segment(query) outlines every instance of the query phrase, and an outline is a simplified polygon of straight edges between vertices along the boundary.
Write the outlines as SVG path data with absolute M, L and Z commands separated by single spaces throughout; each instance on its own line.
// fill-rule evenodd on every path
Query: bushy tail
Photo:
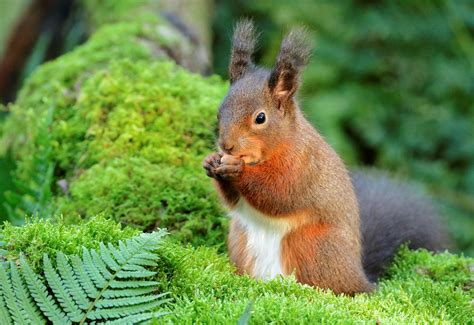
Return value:
M 361 220 L 361 231 L 363 251 L 363 266 L 370 281 L 376 281 L 379 276 L 383 274 L 387 265 L 391 262 L 401 244 L 407 243 L 410 249 L 424 248 L 433 251 L 445 250 L 449 245 L 449 240 L 441 224 L 433 204 L 427 199 L 419 195 L 408 185 L 392 180 L 385 173 L 373 172 L 356 172 L 352 174 L 352 180 L 359 204 Z

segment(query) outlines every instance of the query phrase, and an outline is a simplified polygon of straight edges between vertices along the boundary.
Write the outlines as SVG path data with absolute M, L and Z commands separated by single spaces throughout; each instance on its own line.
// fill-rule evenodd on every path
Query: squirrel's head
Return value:
M 294 29 L 288 33 L 281 43 L 280 51 L 275 64 L 271 71 L 257 67 L 253 63 L 251 58 L 256 42 L 253 25 L 250 20 L 242 20 L 237 24 L 234 32 L 230 63 L 229 68 L 230 88 L 219 109 L 218 117 L 219 123 L 219 147 L 225 153 L 240 157 L 248 164 L 256 164 L 265 160 L 272 152 L 288 142 L 290 136 L 294 135 L 299 109 L 294 98 L 299 86 L 299 80 L 302 70 L 307 63 L 311 53 L 311 46 L 308 41 L 306 32 L 303 28 Z

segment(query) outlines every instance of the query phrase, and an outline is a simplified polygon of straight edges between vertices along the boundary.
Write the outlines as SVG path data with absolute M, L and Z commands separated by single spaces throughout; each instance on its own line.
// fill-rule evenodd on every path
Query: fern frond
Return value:
M 52 186 L 54 178 L 54 169 L 55 165 L 51 158 L 53 150 L 50 128 L 54 120 L 54 106 L 51 106 L 43 116 L 39 116 L 38 126 L 34 132 L 37 133 L 31 143 L 35 148 L 32 155 L 29 159 L 29 166 L 26 170 L 25 176 L 17 170 L 14 181 L 16 192 L 9 191 L 5 192 L 7 215 L 10 221 L 15 224 L 23 224 L 25 215 L 39 215 L 46 216 L 50 215 L 51 210 L 50 203 L 52 199 Z
M 37 307 L 32 300 L 30 294 L 25 286 L 17 267 L 13 262 L 10 262 L 10 270 L 11 280 L 16 297 L 17 302 L 20 307 L 21 305 L 21 311 L 25 319 L 27 319 L 33 324 L 45 324 L 45 321 Z
M 156 287 L 160 283 L 156 281 L 134 281 L 130 282 L 116 281 L 112 281 L 110 285 L 110 288 L 117 289 L 135 288 L 144 287 Z
M 92 260 L 89 250 L 88 250 L 84 248 L 83 251 L 83 266 L 90 278 L 93 282 L 97 288 L 102 288 L 106 286 L 108 278 L 107 280 L 98 269 Z
M 58 275 L 54 269 L 48 256 L 46 254 L 43 256 L 44 274 L 49 286 L 53 292 L 57 301 L 58 301 L 63 310 L 67 315 L 70 320 L 74 322 L 80 321 L 82 317 L 82 312 L 68 292 L 67 288 L 63 282 L 62 278 Z
M 159 284 L 155 281 L 140 280 L 142 281 L 133 281 L 133 279 L 139 278 L 141 279 L 148 278 L 156 274 L 156 272 L 150 271 L 134 263 L 143 260 L 143 254 L 147 252 L 146 256 L 158 258 L 159 257 L 151 252 L 159 247 L 161 237 L 165 235 L 164 230 L 150 234 L 143 234 L 133 238 L 124 242 L 120 241 L 118 249 L 110 244 L 108 247 L 101 245 L 100 250 L 100 254 L 93 250 L 84 249 L 83 256 L 85 267 L 91 277 L 96 278 L 96 286 L 103 279 L 107 282 L 105 287 L 102 287 L 102 296 L 97 298 L 94 302 L 94 311 L 91 305 L 90 311 L 86 318 L 90 320 L 105 320 L 111 318 L 117 318 L 126 317 L 130 315 L 143 313 L 155 308 L 168 301 L 162 297 L 166 294 L 154 295 L 148 295 L 155 290 L 150 290 Z M 121 296 L 124 294 L 124 288 L 128 289 L 130 294 L 136 294 L 125 297 Z M 107 263 L 103 261 L 102 256 L 106 256 Z M 97 267 L 93 270 L 93 261 Z M 136 288 L 133 291 L 127 288 Z M 143 290 L 136 290 L 138 288 Z
M 131 324 L 135 324 L 142 323 L 149 320 L 158 318 L 163 316 L 169 314 L 168 312 L 157 312 L 153 313 L 145 313 L 132 315 L 125 317 L 122 318 L 118 320 L 110 321 L 107 322 L 108 325 L 116 325 Z
M 71 262 L 74 269 L 75 274 L 81 286 L 87 293 L 89 298 L 95 298 L 99 293 L 92 281 L 87 274 L 87 273 L 83 265 L 82 261 L 78 256 L 74 255 L 69 258 L 71 258 Z
M 28 287 L 31 294 L 38 306 L 47 318 L 54 323 L 63 324 L 72 324 L 71 320 L 61 310 L 53 299 L 48 292 L 46 287 L 43 283 L 38 275 L 34 273 L 23 256 L 21 256 L 20 261 L 24 277 Z
M 9 275 L 3 265 L 0 265 L 0 288 L 2 293 L 5 298 L 6 305 L 9 311 L 11 318 L 15 324 L 28 324 L 27 318 L 25 319 L 21 310 L 16 301 L 15 295 L 9 278 Z
M 66 287 L 78 306 L 83 310 L 87 309 L 90 303 L 86 293 L 77 279 L 73 270 L 67 260 L 66 256 L 61 252 L 59 252 L 56 259 L 57 267 Z
M 156 273 L 145 268 L 156 264 L 157 256 L 153 251 L 159 246 L 164 230 L 154 233 L 141 235 L 120 243 L 118 247 L 101 244 L 99 251 L 83 248 L 82 259 L 75 255 L 69 257 L 58 251 L 56 257 L 56 268 L 47 254 L 43 256 L 44 280 L 31 269 L 24 256 L 20 256 L 20 269 L 11 261 L 7 267 L 0 263 L 0 324 L 44 324 L 47 320 L 55 324 L 77 324 L 92 323 L 97 321 L 120 324 L 131 324 L 145 321 L 165 314 L 151 311 L 168 301 L 165 297 L 166 293 L 156 294 L 158 281 L 148 280 Z
M 3 324 L 9 325 L 12 324 L 11 318 L 7 308 L 6 305 L 5 301 L 2 295 L 0 293 L 0 323 Z
M 124 289 L 108 290 L 109 291 L 103 293 L 103 297 L 106 298 L 118 298 L 123 297 L 136 296 L 145 295 L 153 292 L 156 291 L 156 285 L 151 286 L 147 287 L 131 288 Z
M 158 307 L 169 300 L 155 300 L 157 301 L 145 302 L 147 303 L 138 304 L 130 306 L 124 306 L 108 308 L 102 308 L 91 311 L 88 315 L 88 319 L 95 320 L 101 320 L 125 317 L 134 314 L 138 314 Z
M 162 298 L 168 294 L 161 294 L 159 295 L 153 295 L 137 296 L 117 298 L 107 299 L 102 299 L 97 302 L 96 305 L 98 308 L 102 308 L 128 306 L 139 304 L 156 300 L 160 298 Z
M 116 262 L 114 258 L 112 257 L 111 250 L 106 247 L 103 243 L 100 243 L 100 252 L 102 259 L 107 265 L 107 267 L 114 271 L 118 271 L 120 269 L 120 265 Z

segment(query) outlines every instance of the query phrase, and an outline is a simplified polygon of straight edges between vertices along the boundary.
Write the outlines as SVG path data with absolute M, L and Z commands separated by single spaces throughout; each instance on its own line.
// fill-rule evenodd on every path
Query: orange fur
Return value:
M 254 166 L 245 166 L 241 179 L 235 184 L 239 191 L 252 206 L 266 214 L 277 217 L 294 213 L 297 208 L 292 206 L 293 186 L 292 181 L 298 178 L 299 174 L 298 169 L 298 164 L 289 164 L 288 159 L 292 159 L 289 144 L 283 143 L 278 145 L 267 159 L 261 163 Z
M 286 274 L 291 274 L 294 270 L 298 280 L 306 280 L 307 275 L 302 273 L 302 270 L 306 264 L 310 268 L 316 266 L 318 258 L 309 253 L 315 250 L 315 248 L 310 239 L 322 238 L 322 236 L 326 235 L 330 227 L 328 224 L 322 223 L 318 224 L 309 224 L 297 230 L 291 232 L 284 237 L 282 244 L 282 263 Z M 301 281 L 306 283 L 309 281 Z
M 371 291 L 373 287 L 367 280 L 361 268 L 357 268 L 357 260 L 352 259 L 348 252 L 351 252 L 350 242 L 334 228 L 327 224 L 323 223 L 317 224 L 308 224 L 289 233 L 285 236 L 282 242 L 282 262 L 285 273 L 290 274 L 294 271 L 296 277 L 299 282 L 314 286 L 330 289 L 336 293 L 340 293 L 353 294 L 359 292 Z

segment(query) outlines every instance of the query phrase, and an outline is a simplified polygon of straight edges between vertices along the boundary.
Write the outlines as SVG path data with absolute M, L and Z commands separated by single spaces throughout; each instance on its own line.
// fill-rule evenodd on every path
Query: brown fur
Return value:
M 232 209 L 240 199 L 245 199 L 252 207 L 271 218 L 288 220 L 291 231 L 282 239 L 281 250 L 284 272 L 288 274 L 295 270 L 297 278 L 300 282 L 323 288 L 329 288 L 338 293 L 352 294 L 358 292 L 370 291 L 373 287 L 367 279 L 362 268 L 358 205 L 347 170 L 338 156 L 303 116 L 293 96 L 297 89 L 301 69 L 308 60 L 310 51 L 299 31 L 291 32 L 283 42 L 277 63 L 272 71 L 256 68 L 251 61 L 249 52 L 233 49 L 230 68 L 232 85 L 219 110 L 219 142 L 222 151 L 208 156 L 203 163 L 207 175 L 215 179 L 215 183 L 225 203 Z M 232 221 L 229 234 L 229 256 L 241 273 L 251 273 L 253 262 L 247 251 L 245 229 Z M 249 30 L 253 30 L 246 20 L 243 27 L 238 24 L 234 37 L 238 48 L 253 49 L 254 43 L 245 46 L 241 42 L 249 37 Z M 256 124 L 255 117 L 262 110 L 267 118 L 264 124 Z M 238 53 L 244 54 L 237 58 Z

